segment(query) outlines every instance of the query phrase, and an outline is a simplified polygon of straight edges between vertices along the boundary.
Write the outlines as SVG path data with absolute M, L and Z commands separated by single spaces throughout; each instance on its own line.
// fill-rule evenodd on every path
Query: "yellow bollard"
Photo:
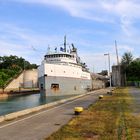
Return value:
M 103 95 L 99 95 L 99 99 L 102 99 L 103 97 Z
M 79 115 L 82 111 L 83 113 L 83 107 L 75 107 L 74 109 L 75 115 Z

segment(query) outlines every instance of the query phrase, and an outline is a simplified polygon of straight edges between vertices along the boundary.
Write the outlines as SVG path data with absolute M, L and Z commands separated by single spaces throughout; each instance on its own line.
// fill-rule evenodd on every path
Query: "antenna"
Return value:
M 66 52 L 66 34 L 64 37 L 64 52 Z
M 118 52 L 117 43 L 115 39 L 115 45 L 116 53 L 117 61 L 117 65 L 119 65 L 119 63 Z

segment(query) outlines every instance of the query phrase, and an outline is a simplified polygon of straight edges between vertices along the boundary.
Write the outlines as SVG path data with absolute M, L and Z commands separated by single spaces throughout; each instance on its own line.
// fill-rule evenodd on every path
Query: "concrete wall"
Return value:
M 21 88 L 21 83 L 23 83 L 23 71 L 18 77 L 14 79 L 9 83 L 5 89 L 7 91 L 19 88 L 20 86 Z
M 38 86 L 38 73 L 37 69 L 33 69 L 31 70 L 26 70 L 22 72 L 19 76 L 11 81 L 5 89 L 5 91 L 8 91 L 21 88 L 37 88 Z
M 97 80 L 92 80 L 92 88 L 94 89 L 98 89 L 105 88 L 105 82 L 101 80 L 99 80 L 95 79 Z
M 116 66 L 112 66 L 112 82 L 113 86 L 125 86 L 126 85 L 125 80 L 126 82 L 126 77 L 124 71 L 124 67 L 120 65 L 114 65 Z
M 26 88 L 33 88 L 38 87 L 38 70 L 36 69 L 32 69 L 34 70 L 28 70 L 24 71 L 23 78 L 23 87 Z

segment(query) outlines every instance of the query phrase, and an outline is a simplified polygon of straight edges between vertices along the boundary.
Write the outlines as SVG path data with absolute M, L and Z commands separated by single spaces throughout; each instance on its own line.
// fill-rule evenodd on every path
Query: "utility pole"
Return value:
M 115 39 L 115 43 L 116 55 L 117 59 L 118 71 L 118 77 L 115 78 L 118 78 L 118 83 L 117 81 L 118 84 L 116 85 L 121 86 L 121 72 L 120 74 L 121 70 L 121 67 L 120 66 L 118 54 L 117 41 Z
M 115 45 L 116 53 L 117 61 L 117 65 L 119 65 L 119 63 L 118 52 L 117 43 L 115 39 Z
M 109 68 L 109 73 L 108 74 L 110 82 L 110 89 L 111 87 L 111 80 L 110 67 L 110 54 L 108 53 L 106 54 L 104 54 L 104 56 L 108 56 L 108 60 Z

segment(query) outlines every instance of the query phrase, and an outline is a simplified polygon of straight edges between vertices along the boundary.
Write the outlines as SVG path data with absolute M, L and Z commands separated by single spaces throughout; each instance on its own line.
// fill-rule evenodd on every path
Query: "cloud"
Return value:
M 107 56 L 104 56 L 104 53 L 84 53 L 86 54 L 81 54 L 81 59 L 85 62 L 86 62 L 87 65 L 90 70 L 91 71 L 97 73 L 101 72 L 103 70 L 107 70 L 109 69 L 108 58 Z M 116 55 L 112 53 L 110 53 L 110 58 L 111 66 L 116 64 L 117 62 Z
M 16 55 L 20 57 L 23 57 L 29 61 L 33 63 L 37 63 L 40 64 L 40 63 L 43 58 L 43 57 L 47 52 L 48 44 L 51 43 L 53 43 L 50 45 L 58 44 L 60 41 L 61 36 L 55 35 L 52 36 L 48 34 L 42 35 L 44 34 L 39 34 L 39 32 L 32 31 L 31 29 L 23 28 L 20 27 L 12 24 L 2 23 L 0 23 L 1 28 L 0 31 L 1 32 L 0 37 L 0 47 L 1 51 L 0 52 L 0 56 L 7 55 Z
M 109 2 L 105 1 L 101 2 L 104 8 L 105 9 L 109 12 L 111 12 L 114 16 L 118 17 L 119 21 L 118 21 L 122 30 L 125 34 L 125 35 L 129 36 L 133 36 L 134 35 L 136 31 L 133 25 L 139 18 L 140 20 L 140 13 L 138 12 L 140 8 L 140 2 L 135 0 L 120 0 Z
M 0 36 L 0 40 L 2 40 L 6 42 L 17 43 L 25 45 L 31 46 L 31 45 L 39 47 L 42 45 L 44 46 L 42 47 L 48 46 L 48 43 L 53 42 L 53 44 L 51 45 L 53 45 L 59 41 L 60 41 L 61 36 L 54 34 L 56 35 L 50 35 L 49 33 L 47 34 L 43 34 L 39 32 L 37 31 L 39 30 L 33 30 L 30 28 L 24 28 L 19 26 L 15 24 L 0 23 L 1 28 L 0 31 L 1 32 Z
M 76 16 L 81 17 L 88 18 L 88 17 L 92 19 L 96 18 L 101 20 L 104 16 L 104 18 L 113 18 L 113 16 L 111 17 L 109 16 L 112 15 L 117 15 L 121 17 L 124 16 L 126 16 L 130 18 L 140 18 L 140 14 L 138 11 L 140 7 L 140 2 L 135 0 L 110 0 L 112 1 L 104 0 L 103 1 L 97 0 L 79 0 L 56 0 L 35 0 L 10 0 L 12 1 L 26 3 L 30 4 L 34 4 L 49 5 L 59 7 L 64 9 L 69 12 L 72 16 Z
M 137 20 L 138 19 L 140 19 L 140 12 L 138 12 L 140 8 L 140 1 L 136 0 L 109 0 L 111 1 L 105 0 L 85 0 L 60 0 L 17 0 L 12 0 L 10 1 L 20 2 L 28 4 L 39 4 L 45 6 L 52 6 L 63 9 L 64 10 L 70 14 L 71 16 L 85 19 L 92 20 L 100 22 L 110 23 L 114 24 L 118 24 L 122 30 L 123 33 L 127 36 L 133 36 L 133 33 L 134 35 L 136 31 L 133 25 Z
M 140 12 L 138 12 L 140 8 L 140 1 L 136 0 L 109 0 L 111 1 L 105 0 L 66 0 L 2 0 L 5 2 L 17 2 L 27 4 L 32 4 L 46 6 L 51 6 L 63 10 L 68 13 L 70 16 L 98 22 L 102 23 L 101 25 L 107 24 L 113 28 L 118 27 L 118 25 L 122 32 L 118 31 L 117 40 L 123 39 L 120 41 L 125 42 L 118 46 L 119 52 L 130 51 L 135 50 L 128 45 L 123 45 L 131 41 L 135 44 L 138 43 L 139 37 L 139 30 L 136 30 L 134 25 L 140 17 Z M 27 59 L 27 56 L 34 55 L 38 56 L 37 52 L 34 52 L 31 46 L 33 45 L 38 52 L 43 56 L 43 54 L 47 50 L 48 44 L 55 45 L 60 43 L 63 37 L 59 35 L 42 34 L 36 31 L 30 29 L 22 28 L 18 26 L 11 24 L 7 24 L 3 23 L 3 25 L 0 23 L 2 34 L 0 34 L 0 45 L 6 49 L 0 52 L 0 55 L 5 54 L 13 54 L 24 55 Z M 83 56 L 83 60 L 86 61 L 92 71 L 93 65 L 97 67 L 96 69 L 104 69 L 105 65 L 103 53 L 97 53 L 98 49 L 97 48 L 101 42 L 91 41 L 85 38 L 81 39 L 81 34 L 85 34 L 89 35 L 91 30 L 81 30 L 73 28 L 73 37 L 70 38 L 77 41 L 76 42 L 80 47 L 83 46 L 86 48 L 79 50 L 82 52 L 81 56 Z M 117 62 L 116 61 L 115 48 L 112 48 L 113 45 L 107 45 L 107 42 L 106 45 L 100 47 L 100 50 L 104 48 L 105 54 L 109 50 L 111 50 L 110 54 L 112 55 L 112 64 Z M 105 34 L 107 31 L 109 35 L 110 34 L 109 39 L 114 33 L 109 33 L 106 29 L 100 28 L 104 30 L 99 34 Z M 95 48 L 96 53 L 90 53 L 90 50 L 92 50 Z M 99 38 L 103 41 L 104 43 L 103 38 Z M 96 32 L 95 37 L 96 39 L 97 34 Z M 111 24 L 115 25 L 112 27 Z M 94 40 L 94 34 L 93 36 L 93 40 Z M 82 53 L 86 51 L 86 53 Z M 80 37 L 75 37 L 78 36 Z M 137 34 L 137 39 L 136 37 Z
M 134 48 L 126 45 L 119 45 L 118 48 L 119 52 L 133 52 L 134 50 Z

